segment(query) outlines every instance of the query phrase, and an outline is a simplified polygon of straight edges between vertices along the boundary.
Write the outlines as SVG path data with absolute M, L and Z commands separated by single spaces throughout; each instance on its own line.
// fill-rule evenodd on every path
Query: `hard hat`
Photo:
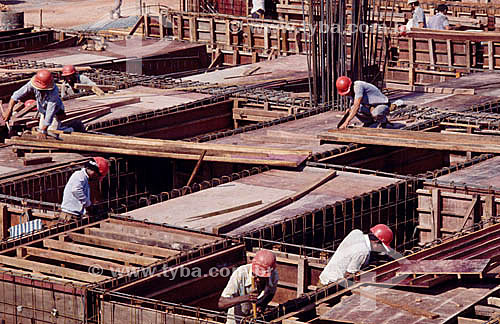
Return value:
M 54 80 L 51 72 L 47 70 L 41 70 L 36 73 L 36 75 L 32 77 L 31 82 L 31 83 L 36 89 L 41 90 L 52 90 L 54 87 Z
M 370 229 L 371 234 L 372 233 L 387 247 L 389 246 L 393 239 L 393 233 L 391 229 L 386 225 L 382 224 L 377 224 Z
M 90 161 L 90 163 L 96 165 L 98 169 L 100 177 L 99 178 L 100 181 L 102 181 L 107 174 L 109 170 L 109 162 L 105 159 L 101 157 L 93 157 L 93 160 L 95 161 Z
M 408 5 L 419 1 L 417 0 L 408 0 L 407 5 L 408 3 Z
M 36 110 L 37 109 L 36 100 L 32 99 L 28 99 L 30 100 L 25 101 L 24 106 L 27 107 L 34 105 L 32 110 Z
M 338 78 L 336 82 L 336 87 L 338 91 L 341 96 L 347 95 L 350 91 L 350 89 L 352 82 L 350 78 L 346 76 L 342 76 Z
M 72 65 L 65 65 L 62 70 L 62 76 L 68 76 L 72 75 L 76 73 L 76 70 L 74 66 Z
M 276 256 L 271 251 L 263 250 L 259 250 L 256 254 L 252 261 L 252 271 L 256 276 L 263 277 L 270 277 L 272 272 L 276 267 Z

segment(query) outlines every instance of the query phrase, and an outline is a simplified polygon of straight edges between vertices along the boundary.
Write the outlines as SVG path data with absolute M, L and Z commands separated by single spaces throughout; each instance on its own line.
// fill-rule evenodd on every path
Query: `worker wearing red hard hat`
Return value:
M 390 112 L 389 105 L 390 105 L 389 100 L 377 87 L 370 83 L 362 81 L 357 81 L 353 82 L 348 76 L 341 76 L 336 80 L 336 85 L 339 95 L 344 96 L 350 95 L 354 97 L 353 103 L 348 112 L 348 115 L 344 122 L 338 127 L 342 129 L 346 128 L 354 117 L 356 117 L 362 122 L 364 127 L 387 127 L 391 123 L 386 119 Z
M 68 221 L 72 219 L 78 219 L 86 213 L 86 209 L 91 205 L 91 201 L 89 181 L 96 180 L 102 181 L 109 171 L 109 162 L 105 159 L 101 157 L 94 157 L 84 164 L 84 168 L 73 173 L 69 179 L 64 189 L 63 198 L 61 206 L 62 213 L 59 218 L 64 221 Z
M 228 314 L 226 324 L 239 324 L 242 319 L 252 314 L 252 303 L 256 304 L 257 313 L 264 310 L 275 295 L 279 278 L 276 268 L 276 257 L 273 252 L 266 250 L 259 250 L 253 259 L 251 264 L 243 265 L 236 269 L 231 276 L 227 285 L 222 293 L 218 303 L 219 309 L 228 309 Z
M 86 76 L 77 72 L 75 67 L 72 65 L 65 65 L 62 70 L 61 74 L 63 81 L 62 90 L 61 92 L 63 97 L 79 92 L 79 90 L 75 88 L 75 84 L 82 84 L 92 86 L 96 86 L 96 83 Z
M 393 232 L 387 225 L 379 224 L 372 227 L 369 233 L 365 234 L 360 230 L 357 229 L 350 232 L 339 245 L 334 254 L 320 275 L 318 285 L 327 285 L 331 283 L 355 274 L 369 261 L 370 251 L 382 253 L 393 254 L 390 245 L 393 239 Z
M 36 99 L 37 107 L 40 114 L 40 123 L 38 129 L 38 137 L 42 138 L 46 138 L 47 130 L 59 129 L 63 129 L 58 116 L 62 116 L 64 113 L 64 106 L 60 97 L 58 89 L 54 84 L 54 80 L 51 72 L 47 70 L 39 70 L 31 80 L 12 94 L 7 110 L 3 114 L 3 118 L 7 124 L 13 112 L 13 108 L 16 103 L 31 97 Z

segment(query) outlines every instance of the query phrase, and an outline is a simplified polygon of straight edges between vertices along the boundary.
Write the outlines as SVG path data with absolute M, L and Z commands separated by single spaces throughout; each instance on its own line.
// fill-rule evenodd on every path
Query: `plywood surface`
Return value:
M 500 157 L 495 157 L 446 175 L 438 177 L 437 180 L 442 181 L 460 183 L 464 183 L 476 186 L 487 187 L 493 187 L 500 188 Z
M 448 317 L 456 313 L 463 307 L 473 302 L 473 300 L 478 299 L 488 292 L 489 287 L 458 287 L 449 289 L 445 289 L 432 293 L 419 293 L 372 286 L 367 286 L 361 290 L 373 295 L 392 301 L 399 304 L 410 305 L 423 310 L 434 313 L 439 314 L 439 318 L 433 319 L 416 316 L 406 311 L 386 305 L 358 295 L 354 295 L 343 297 L 341 302 L 331 308 L 328 312 L 320 317 L 326 320 L 334 320 L 365 324 L 413 323 L 424 324 L 442 323 Z
M 490 259 L 475 259 L 471 260 L 428 260 L 408 261 L 400 265 L 399 273 L 404 274 L 476 274 L 482 274 L 490 261 Z
M 257 209 L 267 204 L 297 192 L 325 176 L 328 170 L 306 167 L 302 172 L 278 170 L 272 170 L 198 192 L 132 211 L 127 213 L 131 218 L 142 220 L 147 219 L 154 222 L 167 223 L 174 225 L 207 231 L 211 232 L 213 227 L 217 226 Z M 396 182 L 396 179 L 386 178 L 342 172 L 337 172 L 337 177 L 313 191 L 305 197 L 289 205 L 230 232 L 232 234 L 237 234 L 278 221 L 320 208 L 338 201 L 380 188 Z M 192 220 L 193 217 L 251 202 L 262 199 L 262 205 L 252 207 L 200 220 Z

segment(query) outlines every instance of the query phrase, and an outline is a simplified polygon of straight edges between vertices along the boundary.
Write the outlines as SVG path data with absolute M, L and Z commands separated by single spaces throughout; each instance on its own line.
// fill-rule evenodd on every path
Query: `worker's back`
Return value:
M 341 243 L 336 250 L 336 251 L 326 267 L 320 275 L 320 280 L 323 285 L 336 281 L 343 278 L 346 272 L 353 273 L 359 271 L 361 267 L 368 259 L 371 248 L 368 246 L 369 242 L 365 234 L 361 231 L 356 229 L 350 232 Z

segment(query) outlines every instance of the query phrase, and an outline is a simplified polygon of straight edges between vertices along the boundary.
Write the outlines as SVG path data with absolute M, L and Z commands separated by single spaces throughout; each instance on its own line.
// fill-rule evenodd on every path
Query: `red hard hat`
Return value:
M 94 157 L 93 159 L 97 165 L 99 172 L 100 176 L 99 180 L 102 181 L 102 180 L 107 174 L 109 170 L 109 162 L 105 159 L 101 157 Z
M 72 75 L 76 73 L 76 70 L 74 66 L 72 65 L 65 65 L 62 70 L 62 76 L 68 76 Z
M 276 267 L 276 256 L 271 251 L 263 250 L 259 250 L 256 254 L 252 261 L 252 271 L 256 276 L 263 277 L 270 277 L 272 272 Z
M 51 72 L 47 70 L 41 70 L 36 73 L 36 75 L 32 77 L 31 82 L 31 83 L 36 89 L 41 90 L 52 90 L 54 87 L 54 82 L 53 77 Z
M 336 87 L 338 91 L 339 95 L 343 96 L 348 94 L 350 91 L 350 89 L 352 82 L 350 78 L 346 76 L 342 76 L 338 78 L 336 82 Z
M 32 106 L 33 104 L 33 109 L 31 110 L 37 110 L 36 100 L 32 99 L 28 99 L 30 100 L 25 101 L 24 106 L 27 107 Z
M 374 226 L 369 230 L 384 244 L 384 245 L 389 246 L 393 239 L 393 233 L 391 229 L 386 225 L 382 224 L 378 224 Z

